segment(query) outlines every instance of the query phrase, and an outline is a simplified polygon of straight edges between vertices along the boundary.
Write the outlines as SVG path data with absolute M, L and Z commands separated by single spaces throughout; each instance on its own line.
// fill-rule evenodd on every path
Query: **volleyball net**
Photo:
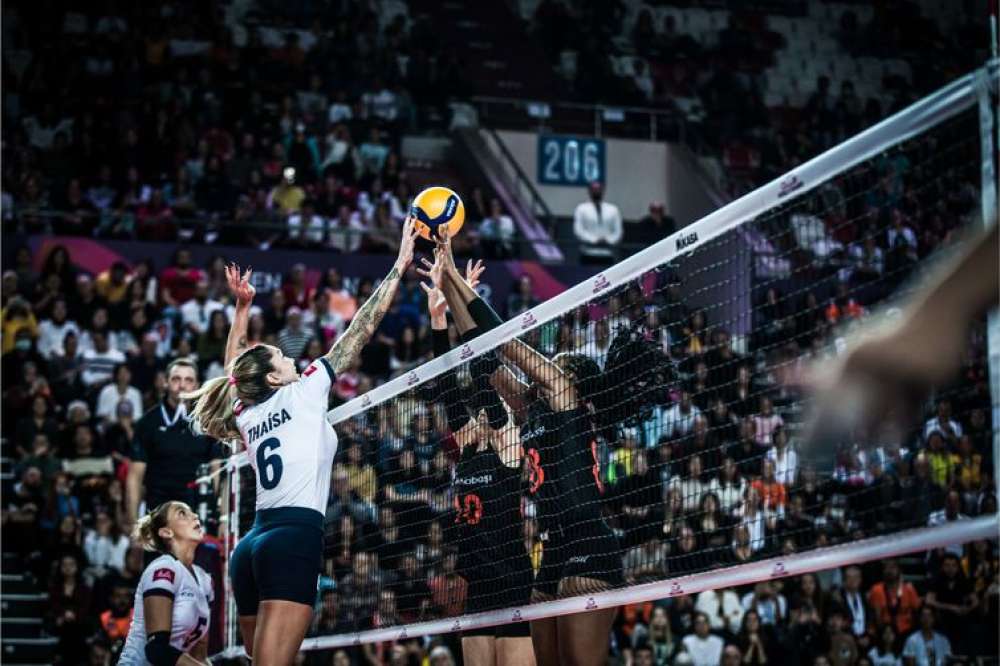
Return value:
M 835 357 L 852 329 L 888 315 L 929 265 L 957 247 L 962 230 L 995 218 L 995 186 L 984 175 L 993 161 L 995 63 L 937 92 L 641 252 L 540 304 L 492 304 L 507 321 L 464 342 L 453 330 L 453 350 L 409 370 L 329 412 L 340 440 L 326 517 L 326 549 L 317 600 L 317 622 L 303 649 L 321 649 L 478 628 L 694 593 L 996 537 L 996 502 L 988 487 L 997 397 L 977 369 L 986 365 L 986 323 L 974 328 L 962 381 L 936 394 L 919 424 L 909 433 L 881 433 L 875 442 L 852 436 L 819 451 L 802 440 L 806 399 L 789 378 L 811 362 Z M 255 482 L 244 455 L 230 459 L 223 507 L 229 550 L 253 524 Z M 574 387 L 551 388 L 521 356 L 541 367 L 553 359 Z M 240 645 L 231 595 L 227 594 L 226 652 Z M 453 433 L 456 403 L 477 426 L 471 438 Z M 522 387 L 512 393 L 495 390 L 501 375 Z M 506 396 L 510 414 L 497 410 L 496 395 Z M 532 604 L 533 587 L 550 593 Z

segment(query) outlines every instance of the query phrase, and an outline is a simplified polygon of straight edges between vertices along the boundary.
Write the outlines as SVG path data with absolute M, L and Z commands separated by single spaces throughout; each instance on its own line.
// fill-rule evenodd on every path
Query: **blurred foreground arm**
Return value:
M 816 378 L 816 410 L 811 426 L 812 438 L 821 441 L 852 432 L 858 427 L 868 432 L 887 417 L 903 420 L 914 403 L 922 399 L 931 389 L 952 379 L 960 367 L 969 327 L 975 319 L 997 305 L 1000 293 L 1000 248 L 997 223 L 973 236 L 961 253 L 932 272 L 893 322 L 866 330 L 831 367 L 821 369 Z

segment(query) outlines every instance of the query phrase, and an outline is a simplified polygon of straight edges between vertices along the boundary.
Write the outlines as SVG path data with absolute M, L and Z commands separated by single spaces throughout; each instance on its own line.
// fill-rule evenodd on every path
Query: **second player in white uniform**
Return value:
M 211 576 L 193 562 L 195 549 L 204 535 L 199 519 L 187 505 L 181 502 L 167 502 L 140 520 L 136 528 L 136 535 L 147 549 L 162 552 L 144 570 L 136 590 L 132 622 L 118 663 L 127 666 L 146 666 L 205 664 L 211 617 L 210 605 L 214 597 Z

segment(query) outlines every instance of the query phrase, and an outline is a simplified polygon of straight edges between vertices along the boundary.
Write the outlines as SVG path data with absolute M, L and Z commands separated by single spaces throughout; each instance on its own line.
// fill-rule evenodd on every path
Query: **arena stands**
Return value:
M 420 169 L 408 170 L 399 157 L 403 133 L 446 126 L 448 111 L 443 102 L 460 94 L 458 63 L 446 64 L 438 41 L 426 38 L 426 21 L 410 21 L 405 3 L 379 3 L 373 9 L 350 3 L 326 12 L 298 12 L 279 3 L 191 4 L 167 2 L 148 6 L 119 5 L 103 11 L 68 9 L 61 13 L 22 3 L 5 8 L 4 177 L 5 230 L 117 238 L 319 248 L 342 252 L 391 250 L 411 195 L 422 185 Z M 475 224 L 488 214 L 484 206 L 467 208 Z M 45 46 L 57 34 L 57 48 Z
M 43 234 L 384 254 L 393 250 L 409 198 L 420 184 L 399 154 L 406 133 L 444 130 L 449 112 L 443 100 L 475 94 L 457 54 L 444 51 L 419 3 L 259 2 L 80 3 L 54 12 L 50 2 L 4 6 L 3 241 Z M 622 433 L 602 450 L 602 478 L 610 490 L 607 512 L 629 544 L 625 570 L 634 582 L 656 573 L 643 567 L 707 544 L 725 552 L 718 561 L 738 562 L 881 532 L 883 523 L 926 524 L 997 512 L 983 326 L 972 334 L 959 383 L 940 394 L 904 447 L 876 460 L 846 451 L 832 479 L 822 481 L 788 449 L 800 421 L 774 377 L 758 371 L 779 356 L 804 356 L 829 341 L 835 322 L 867 316 L 867 306 L 903 280 L 912 265 L 949 241 L 977 206 L 974 173 L 958 168 L 929 189 L 913 186 L 914 168 L 901 162 L 887 167 L 883 192 L 849 177 L 826 186 L 822 206 L 775 219 L 758 237 L 753 329 L 762 336 L 739 346 L 703 312 L 688 308 L 675 276 L 664 275 L 654 297 L 635 287 L 612 297 L 670 340 L 678 379 L 650 427 Z M 183 250 L 160 272 L 143 263 L 89 275 L 63 247 L 37 256 L 21 245 L 2 278 L 3 629 L 5 658 L 17 663 L 113 664 L 143 561 L 123 531 L 128 521 L 126 484 L 137 420 L 166 396 L 165 366 L 177 357 L 194 357 L 203 378 L 218 375 L 229 307 L 221 258 L 198 265 Z M 582 12 L 591 3 L 516 2 L 537 50 L 547 53 L 578 99 L 675 106 L 691 119 L 729 194 L 739 193 L 782 172 L 980 61 L 960 47 L 969 16 L 958 11 L 948 32 L 909 8 L 906 23 L 854 3 L 788 3 L 788 13 L 745 14 L 724 9 L 607 2 L 591 15 Z M 991 655 L 988 629 L 1000 625 L 997 542 L 980 541 L 961 549 L 622 608 L 608 651 L 615 663 L 892 664 L 925 648 L 920 636 L 959 655 Z M 340 632 L 461 613 L 464 587 L 444 538 L 449 461 L 435 443 L 446 429 L 427 407 L 410 423 L 386 407 L 366 423 L 345 422 L 327 512 L 327 555 L 312 635 Z M 304 367 L 339 334 L 373 286 L 329 270 L 315 290 L 303 285 L 300 267 L 289 266 L 282 285 L 252 316 L 250 341 L 278 344 Z M 330 404 L 340 404 L 430 357 L 424 296 L 412 275 L 356 369 L 339 375 Z M 460 651 L 454 635 L 307 654 L 307 664 L 456 664 Z M 607 336 L 583 312 L 537 332 L 536 346 L 547 354 L 568 350 L 582 335 Z M 761 498 L 762 531 L 742 531 L 732 515 L 745 496 Z M 421 535 L 399 521 L 386 500 L 417 503 L 429 519 Z M 504 314 L 517 316 L 541 298 L 525 275 Z M 877 517 L 857 497 L 889 497 L 892 515 Z M 473 225 L 490 215 L 483 193 L 466 201 Z M 712 518 L 697 531 L 719 539 L 699 544 L 688 522 L 693 511 Z M 536 554 L 539 535 L 528 520 L 525 545 Z M 702 479 L 690 447 L 717 476 Z M 413 552 L 399 548 L 400 534 L 422 541 Z M 934 36 L 935 51 L 925 52 L 914 35 Z M 668 527 L 682 535 L 669 541 L 649 532 Z M 935 145 L 917 146 L 911 163 Z M 648 519 L 637 509 L 660 503 Z
M 705 2 L 673 3 L 624 0 L 595 4 L 568 0 L 520 0 L 516 9 L 543 45 L 568 97 L 581 101 L 676 110 L 688 120 L 687 141 L 702 156 L 702 164 L 727 196 L 741 195 L 881 119 L 986 60 L 986 15 L 966 3 L 946 4 L 926 0 L 879 3 L 809 1 L 797 2 Z

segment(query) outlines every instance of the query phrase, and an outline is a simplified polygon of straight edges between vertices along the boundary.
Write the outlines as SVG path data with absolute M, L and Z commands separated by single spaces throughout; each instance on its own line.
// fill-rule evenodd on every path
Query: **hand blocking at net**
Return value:
M 468 583 L 466 613 L 487 611 L 499 605 L 518 607 L 528 603 L 533 575 L 531 560 L 522 542 L 520 442 L 512 415 L 485 376 L 472 370 L 471 395 L 459 387 L 454 369 L 437 378 L 433 399 L 444 407 L 450 432 L 460 451 L 451 482 L 455 518 L 448 529 L 448 541 L 457 545 L 458 573 Z M 533 655 L 529 627 L 525 621 L 497 627 L 484 627 L 462 633 L 462 651 L 466 663 L 533 664 Z M 451 350 L 446 315 L 448 304 L 443 289 L 447 247 L 435 249 L 435 261 L 422 260 L 425 268 L 417 270 L 431 282 L 421 285 L 427 297 L 432 330 L 434 355 L 439 356 Z M 464 283 L 473 290 L 484 269 L 482 262 L 468 261 Z M 498 582 L 507 589 L 498 593 Z
M 523 456 L 530 480 L 527 495 L 545 536 L 541 567 L 536 576 L 524 576 L 519 588 L 520 602 L 505 604 L 516 607 L 528 601 L 525 593 L 530 592 L 530 602 L 604 590 L 622 584 L 620 544 L 600 513 L 603 490 L 596 450 L 596 434 L 592 408 L 603 381 L 601 368 L 584 353 L 560 353 L 551 359 L 516 338 L 470 361 L 470 370 L 474 383 L 473 411 L 482 417 L 494 434 L 489 438 L 505 466 L 517 465 Z M 576 663 L 595 664 L 604 662 L 602 653 L 615 613 L 614 607 L 531 623 L 533 653 L 538 664 Z M 452 256 L 448 234 L 443 233 L 436 246 L 435 262 L 420 271 L 443 292 L 461 335 L 466 341 L 496 327 L 503 321 L 459 273 Z M 491 414 L 489 401 L 477 401 L 475 397 L 499 393 L 506 414 Z M 518 534 L 522 526 L 517 508 L 507 512 L 507 528 Z M 508 363 L 529 381 L 521 382 L 504 363 Z M 507 582 L 522 578 L 513 571 L 502 577 Z M 519 560 L 527 556 L 515 536 Z M 507 491 L 505 501 L 514 499 Z M 512 555 L 500 559 L 514 561 Z

